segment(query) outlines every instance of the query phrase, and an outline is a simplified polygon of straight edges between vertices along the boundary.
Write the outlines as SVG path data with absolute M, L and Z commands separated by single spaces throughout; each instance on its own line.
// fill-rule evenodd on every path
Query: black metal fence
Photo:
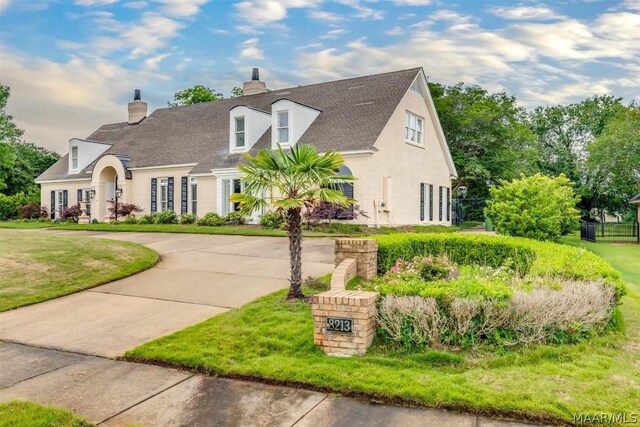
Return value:
M 593 242 L 615 242 L 619 243 L 628 242 L 640 242 L 639 224 L 635 222 L 631 223 L 617 223 L 595 222 L 582 222 L 580 233 L 581 239 Z
M 487 199 L 483 198 L 457 198 L 453 200 L 452 212 L 453 214 L 453 224 L 458 225 L 465 221 L 485 222 L 484 210 L 486 206 Z

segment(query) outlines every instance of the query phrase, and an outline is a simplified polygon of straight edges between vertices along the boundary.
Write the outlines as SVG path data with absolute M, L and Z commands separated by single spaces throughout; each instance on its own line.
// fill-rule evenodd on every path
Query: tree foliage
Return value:
M 589 156 L 587 166 L 592 175 L 597 197 L 593 202 L 596 208 L 610 212 L 622 213 L 631 209 L 628 200 L 640 191 L 640 107 L 633 105 L 618 109 L 617 114 L 609 121 L 595 141 L 588 148 Z
M 532 172 L 535 162 L 534 136 L 526 124 L 526 111 L 517 105 L 515 98 L 503 92 L 490 94 L 487 90 L 475 85 L 465 85 L 461 83 L 451 86 L 429 83 L 429 88 L 459 176 L 454 190 L 463 185 L 467 187 L 469 196 L 474 197 L 487 196 L 491 181 L 516 178 L 521 173 Z
M 337 172 L 344 162 L 342 155 L 334 151 L 330 151 L 324 154 L 319 154 L 313 145 L 297 144 L 289 151 L 285 151 L 279 145 L 277 150 L 261 149 L 255 157 L 247 153 L 243 154 L 247 162 L 237 168 L 243 174 L 244 192 L 231 195 L 231 201 L 239 203 L 241 213 L 248 215 L 260 208 L 274 208 L 285 216 L 289 244 L 291 271 L 290 287 L 288 298 L 293 299 L 302 298 L 302 265 L 301 261 L 302 247 L 302 209 L 311 209 L 320 202 L 334 203 L 345 206 L 356 201 L 346 197 L 337 187 L 346 181 L 355 178 L 348 176 L 340 176 Z
M 223 95 L 215 90 L 203 85 L 196 85 L 192 87 L 175 93 L 174 96 L 174 102 L 170 102 L 167 104 L 171 107 L 196 104 L 198 103 L 215 101 L 223 99 Z
M 580 197 L 579 207 L 581 208 L 583 216 L 587 216 L 591 209 L 596 208 L 601 197 L 599 183 L 588 162 L 589 146 L 602 134 L 608 123 L 618 112 L 623 106 L 620 98 L 606 95 L 588 98 L 578 103 L 536 108 L 530 115 L 530 126 L 536 135 L 539 153 L 538 160 L 538 170 L 544 174 L 555 176 L 563 172 L 571 180 L 576 183 L 576 191 Z
M 529 177 L 523 177 L 509 181 L 502 181 L 500 186 L 490 189 L 491 198 L 487 203 L 485 214 L 495 225 L 498 232 L 505 235 L 524 237 L 540 240 L 556 240 L 562 235 L 574 230 L 578 226 L 579 212 L 575 207 L 577 200 L 573 190 L 573 184 L 563 173 L 557 177 L 549 177 L 541 174 L 537 174 Z
M 10 93 L 10 87 L 0 84 L 0 192 L 7 195 L 12 195 L 20 193 L 28 193 L 39 190 L 34 179 L 59 159 L 59 154 L 30 143 L 22 142 L 23 131 L 14 124 L 12 116 L 6 113 L 6 107 Z

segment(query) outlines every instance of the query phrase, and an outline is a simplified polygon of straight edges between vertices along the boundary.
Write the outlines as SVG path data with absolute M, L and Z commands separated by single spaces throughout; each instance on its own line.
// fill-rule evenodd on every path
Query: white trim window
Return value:
M 277 142 L 281 144 L 289 144 L 289 110 L 277 111 Z
M 235 141 L 235 148 L 245 148 L 246 143 L 245 122 L 245 116 L 239 117 L 234 117 Z
M 72 146 L 70 155 L 71 157 L 71 170 L 73 171 L 77 171 L 78 169 L 78 146 Z
M 405 141 L 409 143 L 423 145 L 423 140 L 424 118 L 423 118 L 408 111 L 406 112 L 405 129 Z
M 193 215 L 197 215 L 197 209 L 198 187 L 198 182 L 196 177 L 191 177 L 190 181 L 191 191 L 191 212 Z
M 56 190 L 56 210 L 55 217 L 56 219 L 60 219 L 61 215 L 64 210 L 64 190 Z
M 159 192 L 159 211 L 164 211 L 168 210 L 168 178 L 161 178 L 158 180 Z

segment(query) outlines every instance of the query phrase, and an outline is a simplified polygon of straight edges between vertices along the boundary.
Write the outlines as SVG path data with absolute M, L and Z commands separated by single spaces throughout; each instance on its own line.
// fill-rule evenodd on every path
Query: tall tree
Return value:
M 618 213 L 622 214 L 632 210 L 628 202 L 630 198 L 640 191 L 640 107 L 633 104 L 628 107 L 621 107 L 617 113 L 609 122 L 595 141 L 588 148 L 589 155 L 587 166 L 593 179 L 593 184 L 595 191 L 594 207 L 598 209 L 601 213 L 605 210 L 610 213 Z
M 588 154 L 588 147 L 601 135 L 610 119 L 615 116 L 622 106 L 621 99 L 606 95 L 591 97 L 579 103 L 536 108 L 530 115 L 530 125 L 537 138 L 539 153 L 538 167 L 544 174 L 556 176 L 563 172 L 572 181 L 576 183 L 576 191 L 581 199 L 579 206 L 584 217 L 596 206 L 596 202 L 599 198 L 596 179 L 590 171 L 587 164 Z
M 6 107 L 10 93 L 10 87 L 0 84 L 0 192 L 11 195 L 21 192 L 27 193 L 38 189 L 35 178 L 59 159 L 59 154 L 22 141 L 23 130 L 19 129 L 13 122 L 12 116 L 6 113 Z
M 302 286 L 302 208 L 311 208 L 320 202 L 329 202 L 345 206 L 356 201 L 347 198 L 337 187 L 353 177 L 340 176 L 337 172 L 344 162 L 343 156 L 333 150 L 320 155 L 312 145 L 297 144 L 286 152 L 278 145 L 278 150 L 262 149 L 255 156 L 245 153 L 246 163 L 238 167 L 246 185 L 243 192 L 233 194 L 230 200 L 240 203 L 240 211 L 249 215 L 261 207 L 274 208 L 285 215 L 289 243 L 291 278 L 288 299 L 303 299 Z
M 480 86 L 459 84 L 451 86 L 429 83 L 429 87 L 459 176 L 454 190 L 463 185 L 467 187 L 469 196 L 474 197 L 486 197 L 491 183 L 504 179 L 513 179 L 524 173 L 533 172 L 535 159 L 534 136 L 526 124 L 524 109 L 518 106 L 514 97 L 502 92 L 491 94 Z
M 174 96 L 174 102 L 170 102 L 167 104 L 171 107 L 186 105 L 190 105 L 198 103 L 216 101 L 223 98 L 222 94 L 208 87 L 201 85 L 196 85 L 192 87 L 175 93 Z

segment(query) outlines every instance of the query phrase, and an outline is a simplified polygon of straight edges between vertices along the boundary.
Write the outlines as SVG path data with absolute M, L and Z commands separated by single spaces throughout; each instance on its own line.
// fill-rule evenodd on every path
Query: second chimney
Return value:
M 260 80 L 259 75 L 259 68 L 253 68 L 252 76 L 252 80 L 248 82 L 243 83 L 243 95 L 253 95 L 255 94 L 266 93 L 266 84 Z
M 146 118 L 147 114 L 147 103 L 141 100 L 141 94 L 139 89 L 134 90 L 134 100 L 128 104 L 128 122 L 130 125 L 139 123 Z

